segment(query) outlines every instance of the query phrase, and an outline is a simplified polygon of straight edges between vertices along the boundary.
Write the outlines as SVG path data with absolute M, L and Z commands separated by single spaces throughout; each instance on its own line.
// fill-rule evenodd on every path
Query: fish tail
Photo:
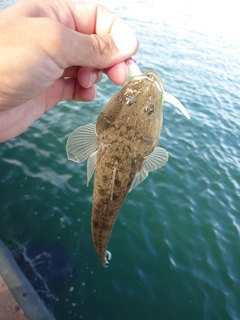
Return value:
M 109 210 L 109 206 L 106 204 L 102 206 L 93 207 L 92 218 L 92 236 L 95 249 L 99 256 L 100 261 L 103 266 L 107 267 L 111 258 L 111 254 L 107 249 L 108 244 L 111 233 L 118 213 L 117 209 L 115 213 Z

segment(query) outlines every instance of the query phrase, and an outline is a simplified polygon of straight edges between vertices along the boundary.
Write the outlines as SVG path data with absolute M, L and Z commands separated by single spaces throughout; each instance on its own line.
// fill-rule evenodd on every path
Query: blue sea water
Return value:
M 141 47 L 135 58 L 142 70 L 155 70 L 161 75 L 167 91 L 176 96 L 190 112 L 191 119 L 187 120 L 179 111 L 164 102 L 164 120 L 159 145 L 169 152 L 169 162 L 161 169 L 151 173 L 148 178 L 128 195 L 121 210 L 110 240 L 109 249 L 113 255 L 109 269 L 102 268 L 93 247 L 90 226 L 93 181 L 86 187 L 86 163 L 78 164 L 67 161 L 65 150 L 66 141 L 70 133 L 79 126 L 94 122 L 106 103 L 119 89 L 105 77 L 99 85 L 97 98 L 92 103 L 63 102 L 48 112 L 21 136 L 0 145 L 0 237 L 10 246 L 14 243 L 25 244 L 60 242 L 75 259 L 79 267 L 78 272 L 57 295 L 58 301 L 52 309 L 57 320 L 87 319 L 102 320 L 142 319 L 217 320 L 240 319 L 240 163 L 239 139 L 240 71 L 239 29 L 237 23 L 237 15 L 232 2 L 205 1 L 194 4 L 190 1 L 170 1 L 163 3 L 156 0 L 148 1 L 111 1 L 100 2 L 125 19 L 134 27 L 140 40 Z

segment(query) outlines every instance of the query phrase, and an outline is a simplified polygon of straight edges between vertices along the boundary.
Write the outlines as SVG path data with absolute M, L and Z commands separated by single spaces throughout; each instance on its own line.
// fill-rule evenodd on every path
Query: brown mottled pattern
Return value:
M 119 91 L 109 102 L 98 117 L 96 124 L 96 130 L 101 144 L 97 154 L 97 163 L 94 184 L 92 219 L 92 234 L 95 248 L 100 258 L 102 264 L 105 265 L 104 260 L 105 254 L 112 229 L 119 211 L 128 192 L 135 175 L 141 168 L 143 163 L 144 157 L 148 155 L 153 151 L 157 144 L 161 129 L 162 123 L 162 111 L 163 85 L 159 76 L 153 71 L 143 72 L 143 75 L 131 78 L 122 90 Z

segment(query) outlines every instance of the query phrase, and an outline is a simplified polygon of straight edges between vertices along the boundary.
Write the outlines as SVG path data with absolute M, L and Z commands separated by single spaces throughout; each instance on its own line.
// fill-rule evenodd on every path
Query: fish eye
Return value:
M 155 105 L 151 104 L 147 106 L 146 105 L 145 110 L 149 116 L 154 110 L 154 106 Z
M 127 106 L 131 106 L 134 102 L 135 101 L 134 97 L 133 97 L 129 95 L 127 96 L 125 96 L 124 99 Z

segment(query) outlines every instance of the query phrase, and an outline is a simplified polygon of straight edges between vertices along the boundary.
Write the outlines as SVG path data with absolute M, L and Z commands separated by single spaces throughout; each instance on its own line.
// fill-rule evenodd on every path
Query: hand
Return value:
M 0 141 L 5 141 L 23 132 L 46 111 L 62 100 L 70 100 L 89 101 L 94 99 L 96 95 L 96 89 L 95 84 L 101 80 L 104 71 L 114 83 L 120 85 L 125 82 L 127 75 L 127 69 L 124 61 L 138 50 L 138 41 L 132 29 L 122 20 L 100 5 L 89 3 L 80 3 L 63 0 L 53 0 L 49 1 L 41 0 L 20 0 L 18 3 L 0 13 Z

